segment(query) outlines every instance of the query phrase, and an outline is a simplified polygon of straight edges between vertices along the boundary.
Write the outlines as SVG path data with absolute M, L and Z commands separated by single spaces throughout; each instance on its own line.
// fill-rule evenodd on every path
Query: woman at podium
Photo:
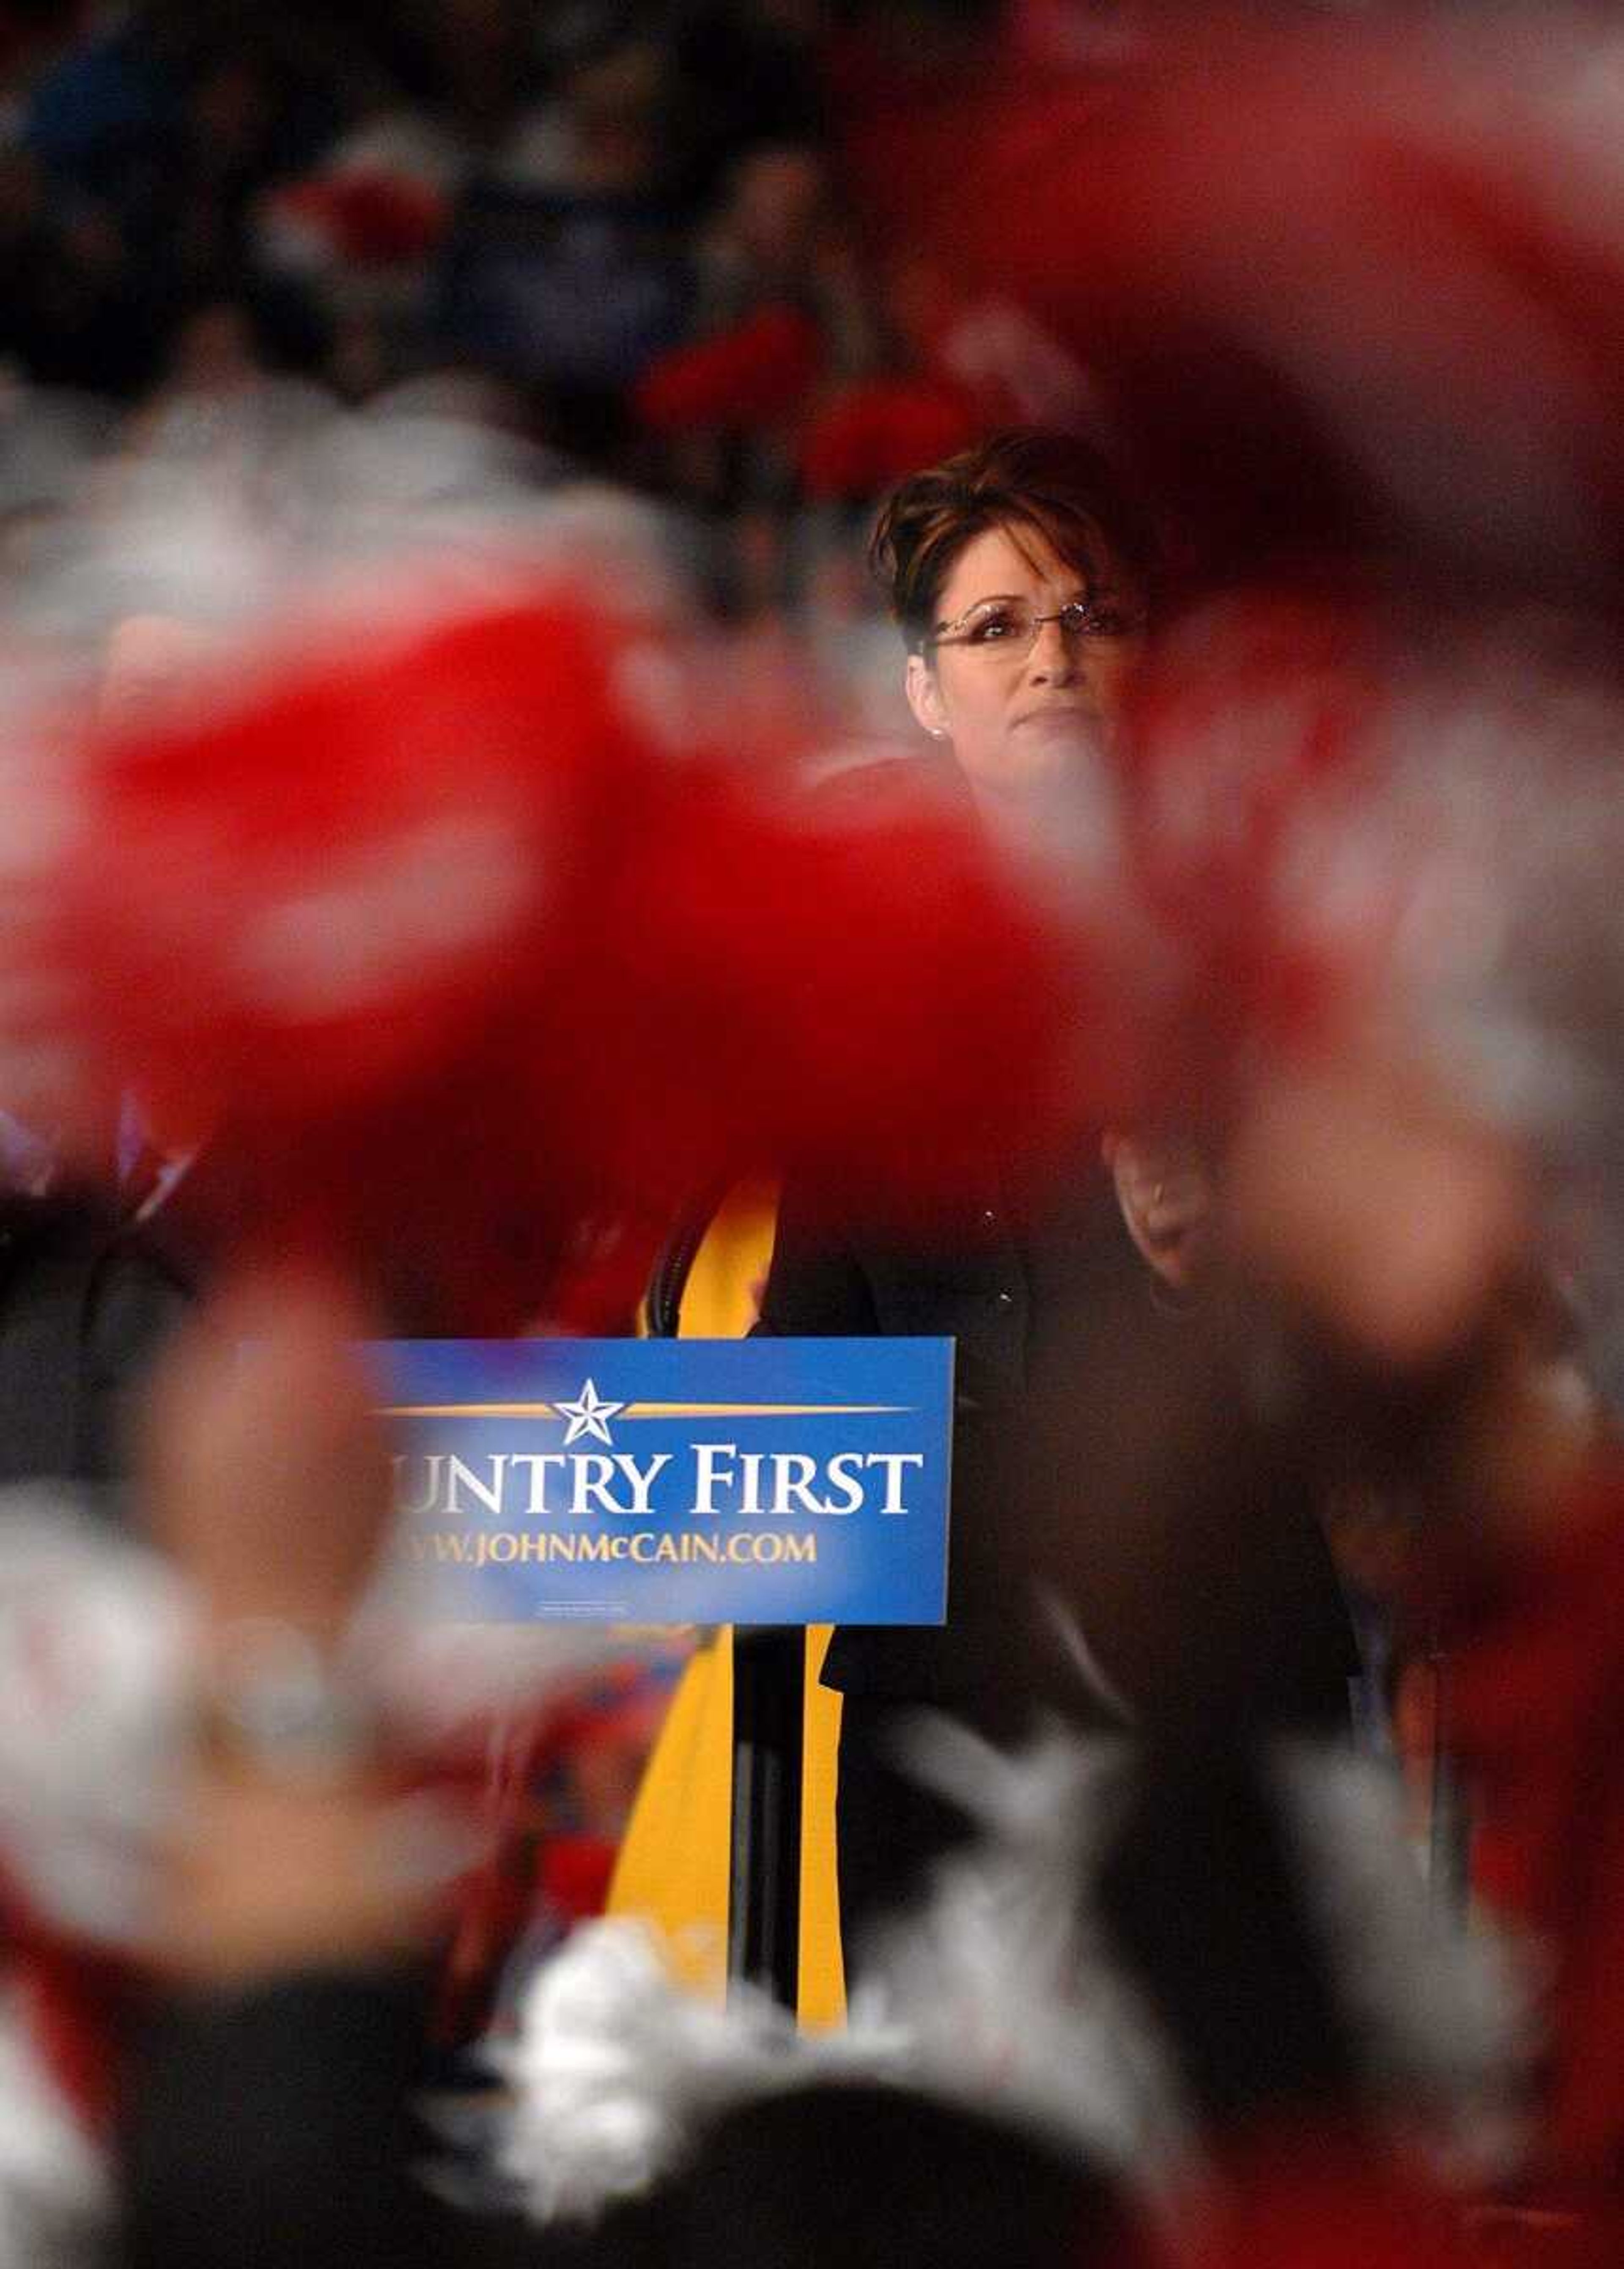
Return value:
M 1238 1709 L 1249 1718 L 1325 1725 L 1347 1715 L 1347 1681 L 1356 1669 L 1344 1608 L 1308 1491 L 1271 1458 L 1258 1470 L 1222 1304 L 1207 1300 L 1214 1165 L 1195 1144 L 1163 1131 L 1101 1130 L 1063 1175 L 1037 1179 L 1020 1158 L 925 1244 L 856 1221 L 837 1226 L 785 1191 L 759 1329 L 783 1335 L 948 1334 L 957 1342 L 949 1613 L 945 1629 L 843 1629 L 833 1637 L 822 1679 L 843 1696 L 837 1806 L 840 1912 L 848 1975 L 867 1925 L 917 1892 L 926 1864 L 969 1832 L 962 1814 L 916 1783 L 898 1755 L 920 1707 L 948 1710 L 996 1741 L 1018 1741 L 1043 1703 L 1093 1725 L 1119 1724 L 1167 1709 Z M 945 782 L 998 829 L 1099 784 L 1156 602 L 1154 536 L 1096 451 L 1059 432 L 1006 432 L 902 484 L 882 512 L 870 551 L 904 640 L 906 701 L 919 727 L 940 750 Z M 1222 1442 L 1270 1510 L 1233 1551 L 1207 1493 L 1195 1507 L 1191 1493 Z

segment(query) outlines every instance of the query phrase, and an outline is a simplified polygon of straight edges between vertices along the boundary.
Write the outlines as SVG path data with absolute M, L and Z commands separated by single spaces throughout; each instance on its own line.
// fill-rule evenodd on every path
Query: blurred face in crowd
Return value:
M 1095 755 L 1110 746 L 1126 690 L 1144 644 L 1144 600 L 1131 578 L 1105 555 L 1086 568 L 1061 557 L 1040 528 L 1009 521 L 973 535 L 954 559 L 940 590 L 932 632 L 907 665 L 906 691 L 915 719 L 934 736 L 946 741 L 973 788 L 988 795 L 1015 793 L 1060 774 L 1081 756 Z
M 1211 1259 L 1214 1231 L 1215 1179 L 1212 1164 L 1195 1142 L 1173 1128 L 1107 1132 L 1101 1148 L 1128 1234 L 1153 1274 L 1177 1294 L 1196 1290 Z
M 739 163 L 727 218 L 734 235 L 748 256 L 758 265 L 783 270 L 813 256 L 826 192 L 825 172 L 816 154 L 805 149 L 769 147 L 750 152 Z

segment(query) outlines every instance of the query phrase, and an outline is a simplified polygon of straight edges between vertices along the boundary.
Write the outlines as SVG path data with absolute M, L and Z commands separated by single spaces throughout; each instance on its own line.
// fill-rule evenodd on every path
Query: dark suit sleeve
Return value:
M 780 1202 L 773 1253 L 756 1331 L 774 1336 L 860 1336 L 878 1334 L 882 1329 L 869 1279 L 848 1241 L 826 1218 L 808 1209 L 796 1191 L 787 1187 Z

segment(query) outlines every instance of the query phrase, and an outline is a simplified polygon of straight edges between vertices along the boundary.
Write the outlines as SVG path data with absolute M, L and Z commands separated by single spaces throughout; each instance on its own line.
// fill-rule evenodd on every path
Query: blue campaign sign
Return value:
M 760 1339 L 740 1341 L 390 1341 L 371 1346 L 393 1440 L 399 1550 L 439 1612 L 462 1621 L 560 1619 L 653 1622 L 939 1624 L 945 1619 L 954 1343 L 949 1339 Z

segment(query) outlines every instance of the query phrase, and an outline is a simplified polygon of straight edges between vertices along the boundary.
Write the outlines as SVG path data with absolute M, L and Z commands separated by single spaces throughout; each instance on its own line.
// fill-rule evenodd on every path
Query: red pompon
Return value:
M 825 351 L 817 326 L 808 315 L 791 307 L 774 304 L 714 336 L 667 352 L 650 366 L 635 391 L 634 406 L 640 420 L 657 432 L 675 433 L 708 429 L 737 430 L 779 425 L 796 410 L 822 369 Z
M 971 160 L 940 207 L 936 248 L 966 285 L 1019 305 L 1086 364 L 1111 432 L 1162 507 L 1195 532 L 1212 572 L 1228 577 L 1310 551 L 1355 558 L 1380 548 L 1458 588 L 1617 595 L 1624 556 L 1615 535 L 1624 499 L 1624 346 L 1615 314 L 1624 285 L 1624 197 L 1614 159 L 1621 119 L 1614 49 L 1576 11 L 1535 22 L 1513 11 L 1455 33 L 1424 10 L 1417 26 L 1381 10 L 1371 19 L 1235 35 L 1234 11 L 1214 11 L 1210 25 L 1182 9 L 1161 53 L 1150 41 L 1109 102 L 1087 76 L 1030 92 L 1024 132 L 993 97 L 959 135 Z
M 276 201 L 292 219 L 321 232 L 336 258 L 358 269 L 381 269 L 414 265 L 430 258 L 444 234 L 449 213 L 444 195 L 428 184 L 380 171 L 349 170 L 299 181 L 284 189 Z
M 1624 2228 L 1614 2197 L 1604 2189 L 1523 2192 L 1504 2200 L 1465 2196 L 1440 2184 L 1383 2137 L 1299 2121 L 1222 2140 L 1209 2167 L 1173 2203 L 1166 2228 L 1136 2232 L 1114 2258 L 1111 2269 L 1613 2269 Z
M 875 499 L 908 476 L 971 445 L 985 428 L 986 415 L 966 388 L 945 379 L 889 377 L 868 380 L 847 386 L 823 408 L 811 423 L 801 445 L 801 480 L 808 495 L 818 499 Z
M 823 810 L 789 786 L 796 735 L 753 718 L 750 762 L 682 733 L 683 657 L 648 628 L 550 592 L 460 618 L 336 633 L 210 712 L 99 743 L 86 769 L 87 824 L 56 898 L 55 948 L 103 1092 L 137 1091 L 166 1134 L 206 1141 L 189 1201 L 229 1249 L 301 1249 L 358 1275 L 400 1330 L 500 1334 L 528 1323 L 623 1327 L 672 1212 L 734 1175 L 794 1170 L 837 1201 L 914 1213 L 976 1192 L 999 1161 L 1051 1154 L 1125 1061 L 1094 948 L 1030 900 L 962 815 L 901 796 L 870 815 Z
M 1624 1777 L 1618 1760 L 1624 1722 L 1624 1661 L 1618 1637 L 1624 1610 L 1624 1466 L 1613 1453 L 1572 1488 L 1539 1533 L 1468 1569 L 1458 1588 L 1457 1642 L 1449 1673 L 1450 1735 L 1472 1777 L 1476 1824 L 1474 1875 L 1489 1902 L 1533 1928 L 1550 1967 L 1548 2018 L 1552 2032 L 1543 2129 L 1545 2172 L 1606 2186 L 1623 2217 L 1619 2170 L 1624 2161 Z
M 550 1910 L 571 1925 L 602 1913 L 605 1909 L 616 1855 L 616 1845 L 611 1837 L 585 1830 L 574 1830 L 553 1837 L 545 1848 L 542 1862 L 542 1890 Z
M 776 1166 L 837 1208 L 866 1205 L 890 1217 L 928 1216 L 978 1187 L 1000 1156 L 1046 1160 L 1077 1121 L 1094 1040 L 1104 1035 L 1104 997 L 1080 941 L 1035 915 L 965 819 L 904 795 L 874 817 L 761 800 L 720 771 L 687 778 L 662 826 L 644 829 L 606 886 L 599 965 L 559 1034 L 575 1068 L 582 1126 L 593 1129 L 596 1158 L 621 1187 L 646 1188 L 675 1157 L 685 1158 L 690 1188 L 704 1186 L 719 1164 Z M 607 997 L 616 1003 L 616 1046 L 605 1053 L 592 1025 L 591 1002 Z M 632 1067 L 644 1108 L 628 1112 L 616 1092 Z M 1100 1017 L 1090 1024 L 1089 987 L 1100 991 Z
M 1379 776 L 1376 752 L 1393 688 L 1373 612 L 1356 593 L 1266 586 L 1214 601 L 1185 616 L 1154 652 L 1133 692 L 1121 744 L 1134 885 L 1175 950 L 1183 996 L 1178 1031 L 1166 1039 L 1172 1075 L 1210 1106 L 1239 1059 L 1261 1046 L 1295 1049 L 1323 1044 L 1345 1004 L 1377 979 L 1402 877 L 1372 868 L 1362 897 L 1324 888 L 1338 846 L 1348 840 Z
M 1461 2206 L 1410 2170 L 1377 2139 L 1307 2127 L 1283 2126 L 1221 2147 L 1210 2176 L 1177 2210 L 1182 2233 L 1162 2252 L 1151 2248 L 1158 2269 L 1470 2269 L 1476 2256 L 1465 2240 Z

